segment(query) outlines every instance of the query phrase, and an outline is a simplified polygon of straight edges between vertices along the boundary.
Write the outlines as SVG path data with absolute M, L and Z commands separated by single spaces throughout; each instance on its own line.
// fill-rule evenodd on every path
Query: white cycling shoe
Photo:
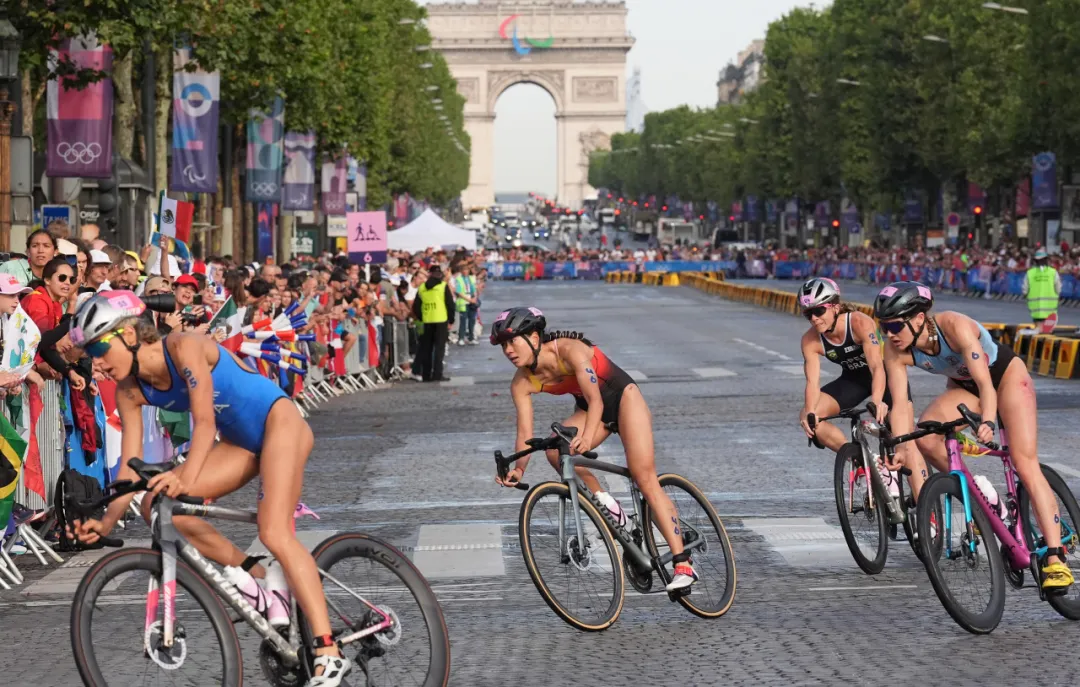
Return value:
M 700 579 L 690 563 L 680 563 L 675 566 L 672 581 L 666 586 L 665 590 L 669 592 L 680 590 L 690 586 Z
M 314 664 L 315 669 L 322 667 L 324 671 L 322 675 L 316 676 L 306 683 L 305 687 L 340 687 L 342 680 L 352 671 L 352 664 L 350 660 L 342 656 L 334 656 L 324 655 L 315 657 Z

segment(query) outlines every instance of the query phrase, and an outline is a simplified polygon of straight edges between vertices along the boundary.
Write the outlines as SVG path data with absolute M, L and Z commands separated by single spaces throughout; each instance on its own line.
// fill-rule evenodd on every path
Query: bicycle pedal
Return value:
M 675 602 L 679 599 L 690 595 L 692 591 L 690 586 L 681 589 L 668 592 L 669 599 L 671 602 Z

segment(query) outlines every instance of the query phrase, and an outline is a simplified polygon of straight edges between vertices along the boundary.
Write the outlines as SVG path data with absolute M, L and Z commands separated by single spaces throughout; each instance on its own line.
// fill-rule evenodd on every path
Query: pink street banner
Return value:
M 312 210 L 314 206 L 315 184 L 315 171 L 314 167 L 316 139 L 314 132 L 288 132 L 285 137 L 285 155 L 287 160 L 284 177 L 284 192 L 282 209 L 286 211 L 303 211 Z
M 350 262 L 358 264 L 384 264 L 387 259 L 387 232 L 386 213 L 381 211 L 353 212 L 346 215 L 348 233 L 347 238 L 347 249 Z
M 343 155 L 335 162 L 323 162 L 321 170 L 321 198 L 323 214 L 330 216 L 341 216 L 346 215 L 347 170 L 347 160 Z
M 172 158 L 169 188 L 174 191 L 197 193 L 216 193 L 218 178 L 218 134 L 220 98 L 220 73 L 207 73 L 199 69 L 188 71 L 188 67 L 194 67 L 190 48 L 183 48 L 174 52 L 173 103 L 173 129 Z
M 111 78 L 103 78 L 78 90 L 74 89 L 71 77 L 53 78 L 47 82 L 47 139 L 46 174 L 50 177 L 78 177 L 107 178 L 112 175 L 112 147 L 113 87 Z M 61 64 L 68 61 L 77 69 L 90 69 L 108 73 L 112 71 L 113 53 L 110 47 L 99 42 L 93 35 L 61 41 L 58 50 L 50 52 L 49 69 L 54 73 Z
M 284 126 L 285 105 L 282 98 L 276 97 L 269 113 L 251 110 L 247 128 L 247 161 L 245 199 L 248 202 L 258 202 L 279 203 L 281 198 Z

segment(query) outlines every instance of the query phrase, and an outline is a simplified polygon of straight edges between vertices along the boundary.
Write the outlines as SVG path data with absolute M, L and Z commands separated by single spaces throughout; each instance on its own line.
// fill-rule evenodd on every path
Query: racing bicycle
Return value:
M 532 487 L 520 482 L 514 486 L 527 492 L 519 516 L 519 535 L 523 556 L 532 580 L 548 606 L 572 627 L 587 631 L 602 631 L 615 622 L 623 607 L 626 580 L 641 594 L 662 592 L 671 579 L 671 553 L 662 534 L 653 526 L 651 510 L 625 468 L 596 461 L 597 455 L 590 451 L 571 456 L 570 443 L 579 430 L 554 423 L 552 437 L 527 440 L 528 449 L 506 456 L 494 451 L 499 478 L 505 479 L 512 463 L 533 452 L 557 450 L 560 481 L 543 482 Z M 677 529 L 701 576 L 695 585 L 669 594 L 669 598 L 700 617 L 717 618 L 727 613 L 734 599 L 736 583 L 736 568 L 728 535 L 716 511 L 698 487 L 680 475 L 662 474 L 658 479 L 678 511 Z M 630 481 L 634 512 L 622 527 L 574 473 L 578 465 L 623 476 Z M 616 539 L 622 547 L 623 556 L 615 545 Z M 654 575 L 660 580 L 654 590 Z
M 174 499 L 159 495 L 151 505 L 152 548 L 127 548 L 104 556 L 87 571 L 76 591 L 71 610 L 71 640 L 78 672 L 87 686 L 155 684 L 159 681 L 196 685 L 218 684 L 232 687 L 242 685 L 244 675 L 240 644 L 229 607 L 262 638 L 258 656 L 265 677 L 273 686 L 286 687 L 303 684 L 310 678 L 314 639 L 293 594 L 290 625 L 278 632 L 175 527 L 173 516 L 197 516 L 247 523 L 258 521 L 255 513 L 205 504 L 201 498 L 182 495 Z M 402 552 L 375 538 L 359 533 L 336 533 L 315 547 L 312 553 L 323 579 L 334 639 L 355 665 L 347 684 L 409 684 L 444 687 L 449 681 L 450 651 L 447 630 L 439 602 L 423 577 Z M 173 467 L 170 463 L 149 465 L 132 458 L 128 463 L 140 479 L 110 484 L 111 494 L 95 502 L 71 503 L 73 513 L 90 513 L 127 494 L 146 491 L 149 479 Z M 109 536 L 101 539 L 106 546 L 121 547 L 124 541 Z M 351 576 L 352 584 L 340 581 Z
M 932 509 L 943 514 L 939 527 L 942 543 L 933 556 L 924 551 L 923 560 L 935 591 L 950 616 L 963 628 L 974 634 L 991 633 L 1000 622 L 1005 607 L 1005 581 L 1018 590 L 1024 586 L 1024 570 L 1029 571 L 1042 599 L 1068 620 L 1080 620 L 1080 592 L 1075 585 L 1059 594 L 1047 594 L 1042 587 L 1041 567 L 1047 555 L 1047 542 L 1034 517 L 1030 496 L 1020 480 L 1008 447 L 1007 430 L 1000 428 L 1001 446 L 992 443 L 984 446 L 957 433 L 965 427 L 976 433 L 983 419 L 962 404 L 957 407 L 962 416 L 953 422 L 920 422 L 914 432 L 886 440 L 892 446 L 933 434 L 944 435 L 949 459 L 949 471 L 936 474 L 923 485 L 917 509 L 918 530 L 922 541 L 929 534 L 930 522 L 926 518 Z M 1070 555 L 1080 549 L 1080 508 L 1062 477 L 1050 467 L 1041 465 L 1042 470 L 1057 501 L 1062 548 Z M 1006 487 L 1003 503 L 992 504 L 977 485 L 962 458 L 962 453 L 973 456 L 995 456 L 1002 460 Z M 971 588 L 963 588 L 965 578 L 975 583 Z

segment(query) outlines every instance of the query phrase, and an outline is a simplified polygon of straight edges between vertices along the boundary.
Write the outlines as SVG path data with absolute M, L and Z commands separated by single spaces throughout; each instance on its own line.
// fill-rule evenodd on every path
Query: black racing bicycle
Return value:
M 312 633 L 293 595 L 290 625 L 279 633 L 174 526 L 173 516 L 198 516 L 255 524 L 255 513 L 204 504 L 203 499 L 182 495 L 175 499 L 158 495 L 153 502 L 151 520 L 153 548 L 129 548 L 104 556 L 87 571 L 75 593 L 71 614 L 71 637 L 76 665 L 86 686 L 172 684 L 240 686 L 243 682 L 241 648 L 229 607 L 263 639 L 258 655 L 265 678 L 276 687 L 293 687 L 307 682 L 314 658 Z M 449 681 L 450 651 L 447 629 L 439 603 L 427 582 L 405 555 L 387 543 L 360 533 L 337 533 L 316 546 L 312 553 L 322 577 L 334 638 L 356 668 L 345 684 L 389 685 L 404 684 L 444 687 Z M 108 485 L 113 493 L 95 502 L 71 503 L 74 513 L 90 513 L 125 495 L 147 490 L 147 482 L 173 465 L 148 465 L 134 458 L 127 463 L 140 478 L 134 482 L 125 480 Z M 102 540 L 107 546 L 122 547 L 123 541 L 108 536 Z
M 537 451 L 558 450 L 561 481 L 542 482 L 531 488 L 522 482 L 514 486 L 528 492 L 522 504 L 519 520 L 519 534 L 524 560 L 534 584 L 551 609 L 573 627 L 591 632 L 608 628 L 619 617 L 624 603 L 625 579 L 641 594 L 662 592 L 672 577 L 667 568 L 673 557 L 664 538 L 652 521 L 653 515 L 626 468 L 596 461 L 597 455 L 589 450 L 578 457 L 570 454 L 570 444 L 578 429 L 554 423 L 552 437 L 528 439 L 529 449 L 507 456 L 494 452 L 498 475 L 505 480 L 511 463 Z M 727 613 L 733 601 L 736 587 L 736 569 L 730 542 L 720 518 L 702 491 L 687 478 L 673 474 L 659 475 L 659 483 L 671 499 L 678 513 L 677 531 L 700 573 L 700 580 L 692 586 L 668 595 L 700 618 L 717 618 Z M 619 525 L 610 513 L 574 475 L 578 465 L 623 476 L 630 480 L 634 511 L 625 527 Z M 625 558 L 614 544 L 619 541 Z M 654 590 L 654 575 L 660 579 Z

